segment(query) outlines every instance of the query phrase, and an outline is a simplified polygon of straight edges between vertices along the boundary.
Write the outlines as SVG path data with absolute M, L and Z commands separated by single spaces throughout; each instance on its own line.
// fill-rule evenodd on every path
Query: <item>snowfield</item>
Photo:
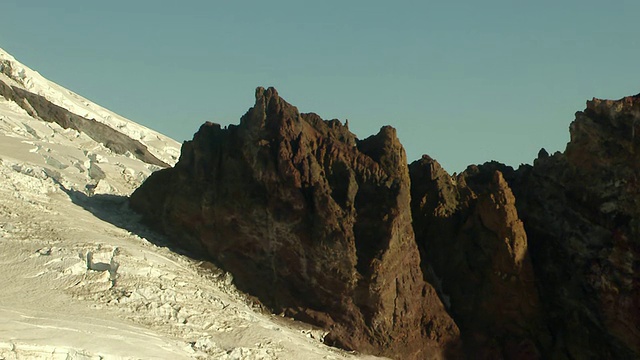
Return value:
M 0 48 L 0 72 L 11 85 L 18 85 L 28 91 L 44 97 L 55 104 L 87 119 L 94 119 L 109 126 L 114 129 L 147 146 L 152 154 L 167 164 L 174 165 L 179 157 L 180 153 L 180 144 L 173 139 L 140 125 L 94 103 L 73 92 L 62 87 L 48 80 L 37 72 L 20 63 L 11 55 Z
M 211 264 L 184 256 L 167 246 L 167 240 L 139 223 L 139 217 L 128 208 L 127 196 L 158 168 L 127 155 L 117 155 L 84 134 L 33 118 L 17 104 L 0 97 L 0 299 L 0 359 L 262 359 L 361 359 L 374 357 L 354 354 L 325 346 L 322 342 L 325 333 L 308 325 L 267 313 L 234 287 L 232 276 Z M 11 68 L 11 76 L 2 71 L 1 80 L 18 84 L 77 114 L 103 122 L 140 141 L 158 158 L 173 165 L 179 155 L 179 146 L 175 141 L 123 118 L 47 80 L 18 62 L 0 48 L 0 63 Z

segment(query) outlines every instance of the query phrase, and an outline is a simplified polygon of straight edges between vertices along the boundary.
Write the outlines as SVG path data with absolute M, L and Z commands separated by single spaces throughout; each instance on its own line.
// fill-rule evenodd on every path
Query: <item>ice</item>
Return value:
M 311 326 L 266 313 L 247 296 L 233 287 L 232 276 L 212 265 L 177 254 L 167 247 L 168 241 L 140 224 L 138 216 L 127 207 L 127 196 L 159 167 L 146 164 L 137 159 L 114 154 L 84 134 L 33 118 L 18 105 L 0 97 L 0 273 L 0 359 L 299 359 L 345 359 L 366 357 L 331 348 L 323 344 L 324 332 Z M 11 81 L 44 96 L 74 112 L 83 112 L 145 142 L 160 159 L 173 163 L 180 153 L 176 142 L 114 114 L 48 81 L 0 50 L 0 68 L 11 62 Z
M 177 161 L 180 151 L 180 144 L 174 140 L 168 137 L 134 122 L 110 111 L 46 79 L 36 71 L 32 70 L 19 62 L 12 56 L 0 48 L 0 64 L 9 65 L 11 69 L 9 76 L 3 73 L 1 77 L 12 79 L 13 83 L 21 86 L 33 93 L 43 96 L 51 102 L 85 118 L 94 119 L 109 126 L 146 145 L 151 153 L 166 163 L 172 165 Z

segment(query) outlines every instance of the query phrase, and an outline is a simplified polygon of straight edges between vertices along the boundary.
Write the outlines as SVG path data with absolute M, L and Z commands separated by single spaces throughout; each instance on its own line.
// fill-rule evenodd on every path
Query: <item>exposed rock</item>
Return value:
M 21 107 L 32 117 L 41 119 L 48 122 L 56 123 L 65 129 L 73 129 L 84 133 L 97 142 L 101 143 L 107 148 L 117 154 L 125 154 L 128 152 L 137 158 L 149 164 L 165 167 L 169 167 L 169 165 L 160 160 L 150 153 L 148 149 L 140 142 L 131 138 L 112 128 L 93 119 L 86 119 L 52 103 L 44 97 L 30 92 L 15 86 L 9 85 L 0 80 L 0 95 L 9 100 L 13 101 Z M 0 73 L 11 73 L 10 62 L 0 64 Z
M 440 295 L 450 306 L 450 311 L 462 331 L 470 358 L 487 359 L 505 358 L 512 359 L 534 359 L 539 357 L 539 334 L 543 325 L 538 294 L 534 284 L 535 280 L 528 251 L 527 237 L 515 206 L 515 198 L 500 169 L 511 174 L 510 169 L 496 163 L 470 167 L 457 178 L 450 177 L 435 160 L 426 156 L 410 165 L 412 183 L 412 206 L 417 240 L 425 259 L 423 266 L 428 280 L 441 284 Z
M 640 214 L 639 159 L 640 139 L 636 139 L 640 117 L 640 98 L 636 96 L 615 101 L 594 99 L 588 102 L 586 111 L 576 113 L 576 120 L 570 125 L 571 140 L 564 153 L 537 159 L 532 167 L 522 168 L 514 186 L 518 200 L 518 206 L 528 234 L 534 266 L 554 342 L 550 354 L 557 358 L 605 358 L 627 359 L 640 357 Z
M 591 100 L 571 125 L 571 140 L 565 152 L 551 155 L 542 148 L 533 164 L 514 169 L 495 162 L 469 167 L 459 176 L 450 176 L 427 154 L 407 168 L 405 154 L 392 127 L 383 127 L 378 134 L 361 141 L 337 120 L 325 121 L 315 114 L 303 114 L 280 98 L 274 88 L 256 90 L 256 105 L 243 116 L 240 125 L 224 128 L 207 122 L 183 148 L 177 167 L 156 172 L 132 195 L 131 205 L 182 246 L 215 261 L 233 274 L 238 287 L 256 296 L 272 309 L 328 329 L 327 341 L 346 348 L 403 359 L 450 358 L 497 359 L 640 359 L 640 131 L 640 96 L 615 101 Z M 27 111 L 40 112 L 30 101 L 23 105 Z
M 131 197 L 131 206 L 183 246 L 217 262 L 233 274 L 238 287 L 256 296 L 272 309 L 321 326 L 330 331 L 325 341 L 350 349 L 402 359 L 421 359 L 460 356 L 458 328 L 449 316 L 432 286 L 423 280 L 418 249 L 414 237 L 410 207 L 410 188 L 406 156 L 393 128 L 385 127 L 376 135 L 360 141 L 337 120 L 325 121 L 315 114 L 303 114 L 279 97 L 275 89 L 257 88 L 255 105 L 242 117 L 240 125 L 223 129 L 217 124 L 205 123 L 191 141 L 184 143 L 180 159 L 174 168 L 155 172 Z
M 462 175 L 452 178 L 428 155 L 410 166 L 412 182 L 412 206 L 416 236 L 424 258 L 423 267 L 428 279 L 437 279 L 439 295 L 446 301 L 474 358 L 625 359 L 640 358 L 640 283 L 638 273 L 640 266 L 640 213 L 639 156 L 640 140 L 636 139 L 640 116 L 640 98 L 636 96 L 616 101 L 593 99 L 584 112 L 578 112 L 570 128 L 571 140 L 565 152 L 550 155 L 543 148 L 532 166 L 522 166 L 518 171 L 494 162 L 479 166 L 470 166 Z

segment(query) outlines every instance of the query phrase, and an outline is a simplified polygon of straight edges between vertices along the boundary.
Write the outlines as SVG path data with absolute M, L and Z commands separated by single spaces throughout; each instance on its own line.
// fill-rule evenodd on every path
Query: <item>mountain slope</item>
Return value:
M 31 111 L 25 102 L 4 93 L 0 98 L 0 273 L 0 359 L 28 358 L 109 359 L 115 358 L 326 359 L 347 359 L 356 356 L 322 345 L 323 332 L 306 325 L 261 312 L 250 300 L 231 285 L 232 277 L 209 264 L 179 255 L 167 247 L 167 239 L 152 233 L 138 223 L 138 217 L 129 211 L 126 197 L 160 166 L 126 151 L 120 153 L 79 128 L 65 128 L 56 121 L 46 121 L 45 114 Z M 0 50 L 1 81 L 5 86 L 29 93 L 22 97 L 30 106 L 34 95 L 42 97 L 42 107 L 59 109 L 62 119 L 76 117 L 102 124 L 145 147 L 153 157 L 167 164 L 174 164 L 179 147 L 175 141 L 114 114 L 43 78 Z
M 23 89 L 32 94 L 43 97 L 51 103 L 67 110 L 71 113 L 106 125 L 125 135 L 133 140 L 141 142 L 151 152 L 162 161 L 170 165 L 175 163 L 180 152 L 180 146 L 176 141 L 127 119 L 112 112 L 44 78 L 37 72 L 20 63 L 12 56 L 0 48 L 0 73 L 5 76 L 0 76 L 0 80 L 10 86 L 16 86 Z
M 467 346 L 477 359 L 588 359 L 639 359 L 640 355 L 640 217 L 639 155 L 640 143 L 637 139 L 640 109 L 640 95 L 614 100 L 591 99 L 584 110 L 577 112 L 570 126 L 571 140 L 564 151 L 549 155 L 543 148 L 532 165 L 523 165 L 516 170 L 495 161 L 469 167 L 460 175 L 449 176 L 436 161 L 426 156 L 410 165 L 415 229 L 419 246 L 434 274 L 439 278 L 441 295 L 449 300 L 449 310 L 460 327 Z

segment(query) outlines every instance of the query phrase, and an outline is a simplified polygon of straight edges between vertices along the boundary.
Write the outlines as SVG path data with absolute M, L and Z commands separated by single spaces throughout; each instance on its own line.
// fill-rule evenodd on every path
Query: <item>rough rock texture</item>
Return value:
M 518 206 L 530 240 L 532 257 L 539 286 L 548 314 L 553 343 L 549 353 L 556 358 L 608 358 L 623 359 L 640 358 L 640 182 L 640 139 L 635 135 L 640 133 L 640 97 L 634 96 L 615 101 L 594 99 L 588 102 L 586 111 L 576 113 L 576 120 L 570 125 L 571 140 L 564 153 L 546 157 L 543 151 L 532 167 L 523 167 L 514 186 L 519 200 Z
M 376 135 L 360 141 L 337 120 L 325 121 L 314 114 L 302 114 L 279 97 L 275 89 L 257 89 L 255 106 L 241 119 L 241 125 L 224 128 L 207 122 L 183 149 L 177 167 L 156 172 L 132 196 L 130 205 L 183 246 L 216 261 L 234 275 L 236 284 L 274 310 L 329 329 L 326 341 L 346 348 L 403 359 L 448 358 L 493 359 L 640 359 L 640 95 L 613 102 L 593 99 L 570 126 L 571 140 L 565 152 L 550 155 L 542 148 L 533 166 L 523 165 L 517 170 L 495 162 L 469 167 L 460 175 L 450 176 L 428 155 L 407 167 L 404 151 L 391 127 L 385 127 Z
M 455 179 L 447 174 L 435 160 L 425 155 L 421 160 L 412 163 L 410 169 L 412 184 L 412 205 L 416 235 L 425 260 L 423 266 L 427 279 L 440 285 L 439 292 L 460 328 L 466 343 L 469 358 L 488 359 L 536 359 L 540 354 L 536 344 L 542 325 L 540 304 L 528 248 L 527 236 L 515 206 L 515 198 L 500 169 L 508 171 L 506 167 L 493 163 L 479 167 L 473 166 Z
M 30 92 L 15 86 L 9 85 L 0 80 L 0 95 L 9 100 L 13 101 L 25 110 L 29 115 L 47 122 L 56 123 L 65 129 L 73 129 L 84 133 L 97 142 L 101 143 L 116 154 L 125 154 L 129 152 L 137 158 L 149 164 L 165 167 L 169 167 L 169 165 L 160 160 L 150 153 L 146 147 L 141 143 L 93 119 L 86 119 L 50 102 L 44 97 Z M 0 64 L 0 72 L 11 75 L 10 64 Z
M 360 141 L 337 120 L 325 121 L 315 114 L 303 114 L 279 97 L 275 89 L 257 88 L 255 105 L 242 117 L 240 125 L 223 129 L 217 124 L 205 123 L 191 141 L 184 143 L 180 159 L 174 168 L 155 172 L 131 197 L 131 206 L 185 247 L 213 259 L 233 274 L 238 287 L 256 296 L 272 309 L 329 329 L 326 341 L 350 349 L 402 359 L 454 358 L 460 356 L 458 328 L 447 313 L 433 287 L 424 281 L 414 235 L 410 205 L 410 185 L 406 156 L 393 128 L 385 127 L 376 135 Z
M 570 128 L 571 140 L 565 152 L 550 156 L 543 148 L 533 166 L 522 166 L 517 171 L 495 162 L 470 167 L 458 177 L 451 177 L 428 155 L 410 166 L 412 182 L 412 207 L 417 240 L 424 256 L 423 267 L 428 277 L 439 283 L 438 290 L 460 328 L 470 357 L 493 359 L 543 358 L 548 359 L 640 359 L 640 190 L 640 152 L 640 96 L 614 101 L 593 100 L 587 103 L 587 110 L 578 113 Z

